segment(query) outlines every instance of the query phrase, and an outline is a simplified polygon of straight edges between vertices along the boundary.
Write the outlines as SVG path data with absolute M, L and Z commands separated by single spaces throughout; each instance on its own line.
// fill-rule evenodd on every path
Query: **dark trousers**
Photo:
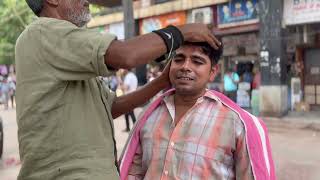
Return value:
M 126 128 L 126 130 L 130 130 L 129 119 L 129 115 L 131 117 L 133 124 L 136 122 L 136 119 L 133 111 L 128 112 L 130 113 L 125 114 Z
M 225 91 L 225 95 L 230 98 L 230 99 L 236 103 L 237 101 L 237 91 Z

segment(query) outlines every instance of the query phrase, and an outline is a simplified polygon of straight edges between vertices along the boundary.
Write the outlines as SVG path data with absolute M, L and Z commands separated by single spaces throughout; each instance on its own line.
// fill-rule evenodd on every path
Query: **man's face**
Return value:
M 185 45 L 180 48 L 176 51 L 176 55 L 172 61 L 169 74 L 170 81 L 173 86 L 176 90 L 176 94 L 189 95 L 196 95 L 201 93 L 205 91 L 207 83 L 213 80 L 216 74 L 217 70 L 217 66 L 211 66 L 211 62 L 208 56 L 203 53 L 201 48 L 197 46 Z
M 81 27 L 88 23 L 90 21 L 91 17 L 90 11 L 89 8 L 89 2 L 86 0 L 61 0 L 59 1 L 62 13 L 65 17 L 66 19 L 79 27 Z

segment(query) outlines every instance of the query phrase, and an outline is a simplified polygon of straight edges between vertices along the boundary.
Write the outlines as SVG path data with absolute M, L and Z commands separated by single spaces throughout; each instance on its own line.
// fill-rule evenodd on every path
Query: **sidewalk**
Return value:
M 293 112 L 281 118 L 264 117 L 263 119 L 266 123 L 268 128 L 273 149 L 273 154 L 276 165 L 278 180 L 299 180 L 301 179 L 316 180 L 320 179 L 320 173 L 318 170 L 320 167 L 320 156 L 317 155 L 320 151 L 320 112 L 301 113 Z M 18 149 L 16 120 L 15 114 L 15 110 L 4 111 L 0 110 L 0 113 L 4 121 L 5 141 L 4 157 L 0 162 L 0 180 L 15 180 L 20 169 Z M 124 116 L 121 116 L 114 120 L 115 136 L 117 142 L 118 156 L 120 156 L 129 134 L 121 131 L 125 128 L 125 123 Z M 142 109 L 143 108 L 136 108 L 135 113 L 137 118 Z M 131 124 L 132 129 L 132 121 Z
M 267 125 L 268 125 L 273 122 L 276 121 L 279 123 L 285 123 L 292 126 L 292 127 L 299 128 L 303 128 L 316 131 L 320 131 L 320 111 L 303 112 L 299 112 L 291 111 L 285 116 L 280 118 L 276 117 L 262 117 L 263 120 L 265 120 Z

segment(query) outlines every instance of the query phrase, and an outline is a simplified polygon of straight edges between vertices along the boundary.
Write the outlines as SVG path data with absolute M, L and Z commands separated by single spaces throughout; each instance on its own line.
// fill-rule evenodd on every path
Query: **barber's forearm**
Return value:
M 125 42 L 117 41 L 112 42 L 109 47 L 105 56 L 106 64 L 112 67 L 117 69 L 121 68 L 130 69 L 137 66 L 149 63 L 151 61 L 156 59 L 166 53 L 167 49 L 165 44 L 161 37 L 154 33 L 150 33 L 145 35 L 135 37 L 131 39 L 126 40 Z
M 162 89 L 166 88 L 167 84 L 159 79 L 160 78 L 156 78 L 156 79 L 152 81 L 144 86 L 133 92 L 116 98 L 112 106 L 112 114 L 113 118 L 116 118 L 123 114 L 124 114 L 143 104 L 158 93 Z

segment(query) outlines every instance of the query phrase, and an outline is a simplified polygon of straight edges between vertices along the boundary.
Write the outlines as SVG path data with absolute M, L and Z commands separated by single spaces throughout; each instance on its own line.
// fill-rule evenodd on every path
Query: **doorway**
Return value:
M 304 69 L 304 97 L 305 101 L 311 105 L 313 107 L 318 109 L 320 106 L 320 49 L 314 48 L 312 49 L 307 49 L 305 50 L 304 59 L 305 59 L 304 64 L 305 68 Z

